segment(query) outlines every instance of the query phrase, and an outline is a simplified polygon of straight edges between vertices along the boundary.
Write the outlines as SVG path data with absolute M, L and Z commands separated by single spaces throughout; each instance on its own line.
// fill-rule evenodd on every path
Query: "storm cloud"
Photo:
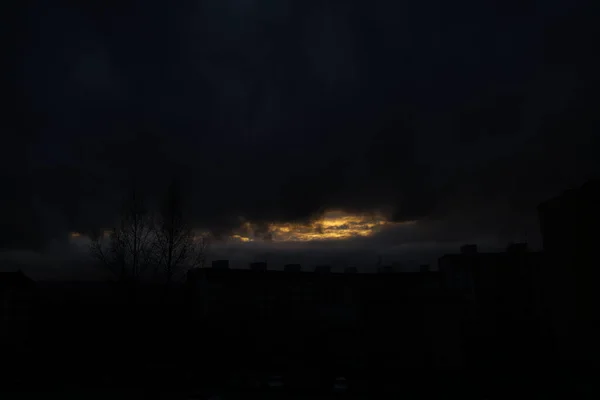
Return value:
M 185 183 L 188 217 L 195 226 L 226 232 L 240 225 L 240 216 L 259 224 L 277 221 L 306 221 L 330 208 L 354 212 L 392 208 L 394 221 L 418 220 L 409 235 L 394 231 L 366 240 L 370 243 L 444 243 L 462 240 L 538 240 L 535 213 L 537 203 L 599 172 L 594 155 L 599 149 L 595 98 L 597 61 L 590 56 L 597 27 L 592 18 L 594 2 L 490 2 L 464 1 L 460 6 L 440 1 L 404 3 L 381 1 L 268 1 L 216 0 L 172 3 L 124 1 L 83 4 L 59 0 L 51 9 L 34 0 L 12 11 L 15 22 L 7 28 L 18 43 L 7 72 L 9 115 L 3 126 L 2 175 L 5 189 L 0 212 L 3 221 L 0 248 L 37 250 L 67 239 L 67 231 L 84 231 L 113 224 L 122 194 L 134 183 L 151 199 L 158 198 L 175 175 Z

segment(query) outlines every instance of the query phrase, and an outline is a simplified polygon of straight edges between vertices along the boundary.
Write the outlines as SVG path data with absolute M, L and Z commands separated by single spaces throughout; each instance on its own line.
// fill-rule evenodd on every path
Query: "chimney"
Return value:
M 344 273 L 357 273 L 357 268 L 355 267 L 347 267 L 344 269 Z
M 288 264 L 284 266 L 284 271 L 289 272 L 300 272 L 301 270 L 301 265 L 299 264 Z
M 478 252 L 477 245 L 475 244 L 466 244 L 462 246 L 461 246 L 460 250 L 461 254 L 477 254 Z
M 229 269 L 229 260 L 216 260 L 212 261 L 212 268 L 215 269 Z
M 331 271 L 331 266 L 327 265 L 319 265 L 321 266 L 316 266 L 315 271 L 317 273 L 330 273 Z
M 267 263 L 265 262 L 252 262 L 254 263 L 250 263 L 250 269 L 254 271 L 266 271 L 267 269 Z
M 429 265 L 425 264 L 421 265 L 420 264 L 419 270 L 422 274 L 423 273 L 429 272 Z
M 528 251 L 528 244 L 526 243 L 510 243 L 507 247 L 506 249 L 507 253 L 512 253 L 510 254 L 519 253 L 524 253 Z

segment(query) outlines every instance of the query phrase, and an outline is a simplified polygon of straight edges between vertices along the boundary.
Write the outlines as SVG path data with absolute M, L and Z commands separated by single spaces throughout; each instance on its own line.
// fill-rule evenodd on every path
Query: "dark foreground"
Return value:
M 37 395 L 57 395 L 62 398 L 185 399 L 245 399 L 249 398 L 274 399 L 293 398 L 354 399 L 390 398 L 423 399 L 427 398 L 446 399 L 554 398 L 597 398 L 596 376 L 588 371 L 574 369 L 526 371 L 478 371 L 468 370 L 448 372 L 420 370 L 359 370 L 345 377 L 338 377 L 331 371 L 321 371 L 317 368 L 307 371 L 295 371 L 288 369 L 270 372 L 260 371 L 232 371 L 228 374 L 212 374 L 204 370 L 164 365 L 128 366 L 112 366 L 113 371 L 103 371 L 88 365 L 56 367 L 48 359 L 46 364 L 26 365 L 13 365 L 3 379 L 3 389 L 0 393 L 2 399 L 32 398 Z

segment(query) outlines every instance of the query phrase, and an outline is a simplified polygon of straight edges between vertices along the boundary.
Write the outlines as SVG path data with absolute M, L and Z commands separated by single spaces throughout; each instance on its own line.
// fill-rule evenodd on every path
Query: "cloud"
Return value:
M 134 182 L 155 203 L 173 175 L 180 177 L 187 187 L 187 217 L 195 225 L 226 236 L 247 220 L 260 227 L 257 232 L 268 239 L 268 224 L 304 223 L 332 208 L 355 212 L 386 210 L 397 221 L 419 220 L 409 235 L 429 244 L 490 237 L 499 242 L 512 237 L 532 236 L 536 203 L 598 171 L 592 107 L 594 64 L 585 47 L 595 27 L 583 8 L 560 20 L 555 6 L 544 5 L 537 15 L 521 19 L 511 14 L 500 16 L 485 5 L 476 5 L 470 14 L 439 2 L 408 6 L 387 2 L 334 4 L 302 2 L 219 1 L 187 2 L 176 8 L 149 4 L 139 13 L 133 2 L 107 8 L 79 5 L 42 14 L 39 7 L 22 11 L 31 21 L 29 41 L 22 44 L 28 51 L 14 62 L 22 75 L 23 87 L 14 86 L 15 99 L 5 102 L 15 109 L 5 130 L 18 142 L 13 151 L 2 146 L 2 172 L 11 197 L 2 199 L 0 212 L 5 221 L 0 248 L 43 248 L 52 238 L 113 224 L 122 194 Z M 411 239 L 399 234 L 378 238 L 388 246 Z M 565 37 L 578 44 L 572 48 L 561 44 Z

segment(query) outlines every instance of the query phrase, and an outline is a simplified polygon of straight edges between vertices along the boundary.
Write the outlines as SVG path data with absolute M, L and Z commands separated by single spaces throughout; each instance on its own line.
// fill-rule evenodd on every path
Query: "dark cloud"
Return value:
M 0 248 L 41 248 L 70 230 L 87 230 L 112 224 L 122 193 L 135 183 L 153 202 L 176 175 L 187 189 L 188 215 L 195 225 L 209 227 L 220 235 L 241 224 L 240 215 L 257 223 L 259 233 L 268 240 L 268 221 L 305 221 L 331 207 L 356 211 L 392 207 L 395 221 L 424 220 L 411 234 L 427 242 L 482 237 L 510 238 L 534 231 L 531 223 L 537 202 L 597 172 L 597 60 L 593 58 L 596 6 L 593 2 L 449 2 L 232 1 L 182 1 L 176 8 L 165 2 L 55 2 L 52 9 L 30 0 L 7 14 L 14 23 L 3 26 L 17 42 L 6 49 L 13 55 L 6 71 L 8 117 L 1 123 L 6 144 L 0 147 L 5 194 L 0 202 L 3 224 Z

